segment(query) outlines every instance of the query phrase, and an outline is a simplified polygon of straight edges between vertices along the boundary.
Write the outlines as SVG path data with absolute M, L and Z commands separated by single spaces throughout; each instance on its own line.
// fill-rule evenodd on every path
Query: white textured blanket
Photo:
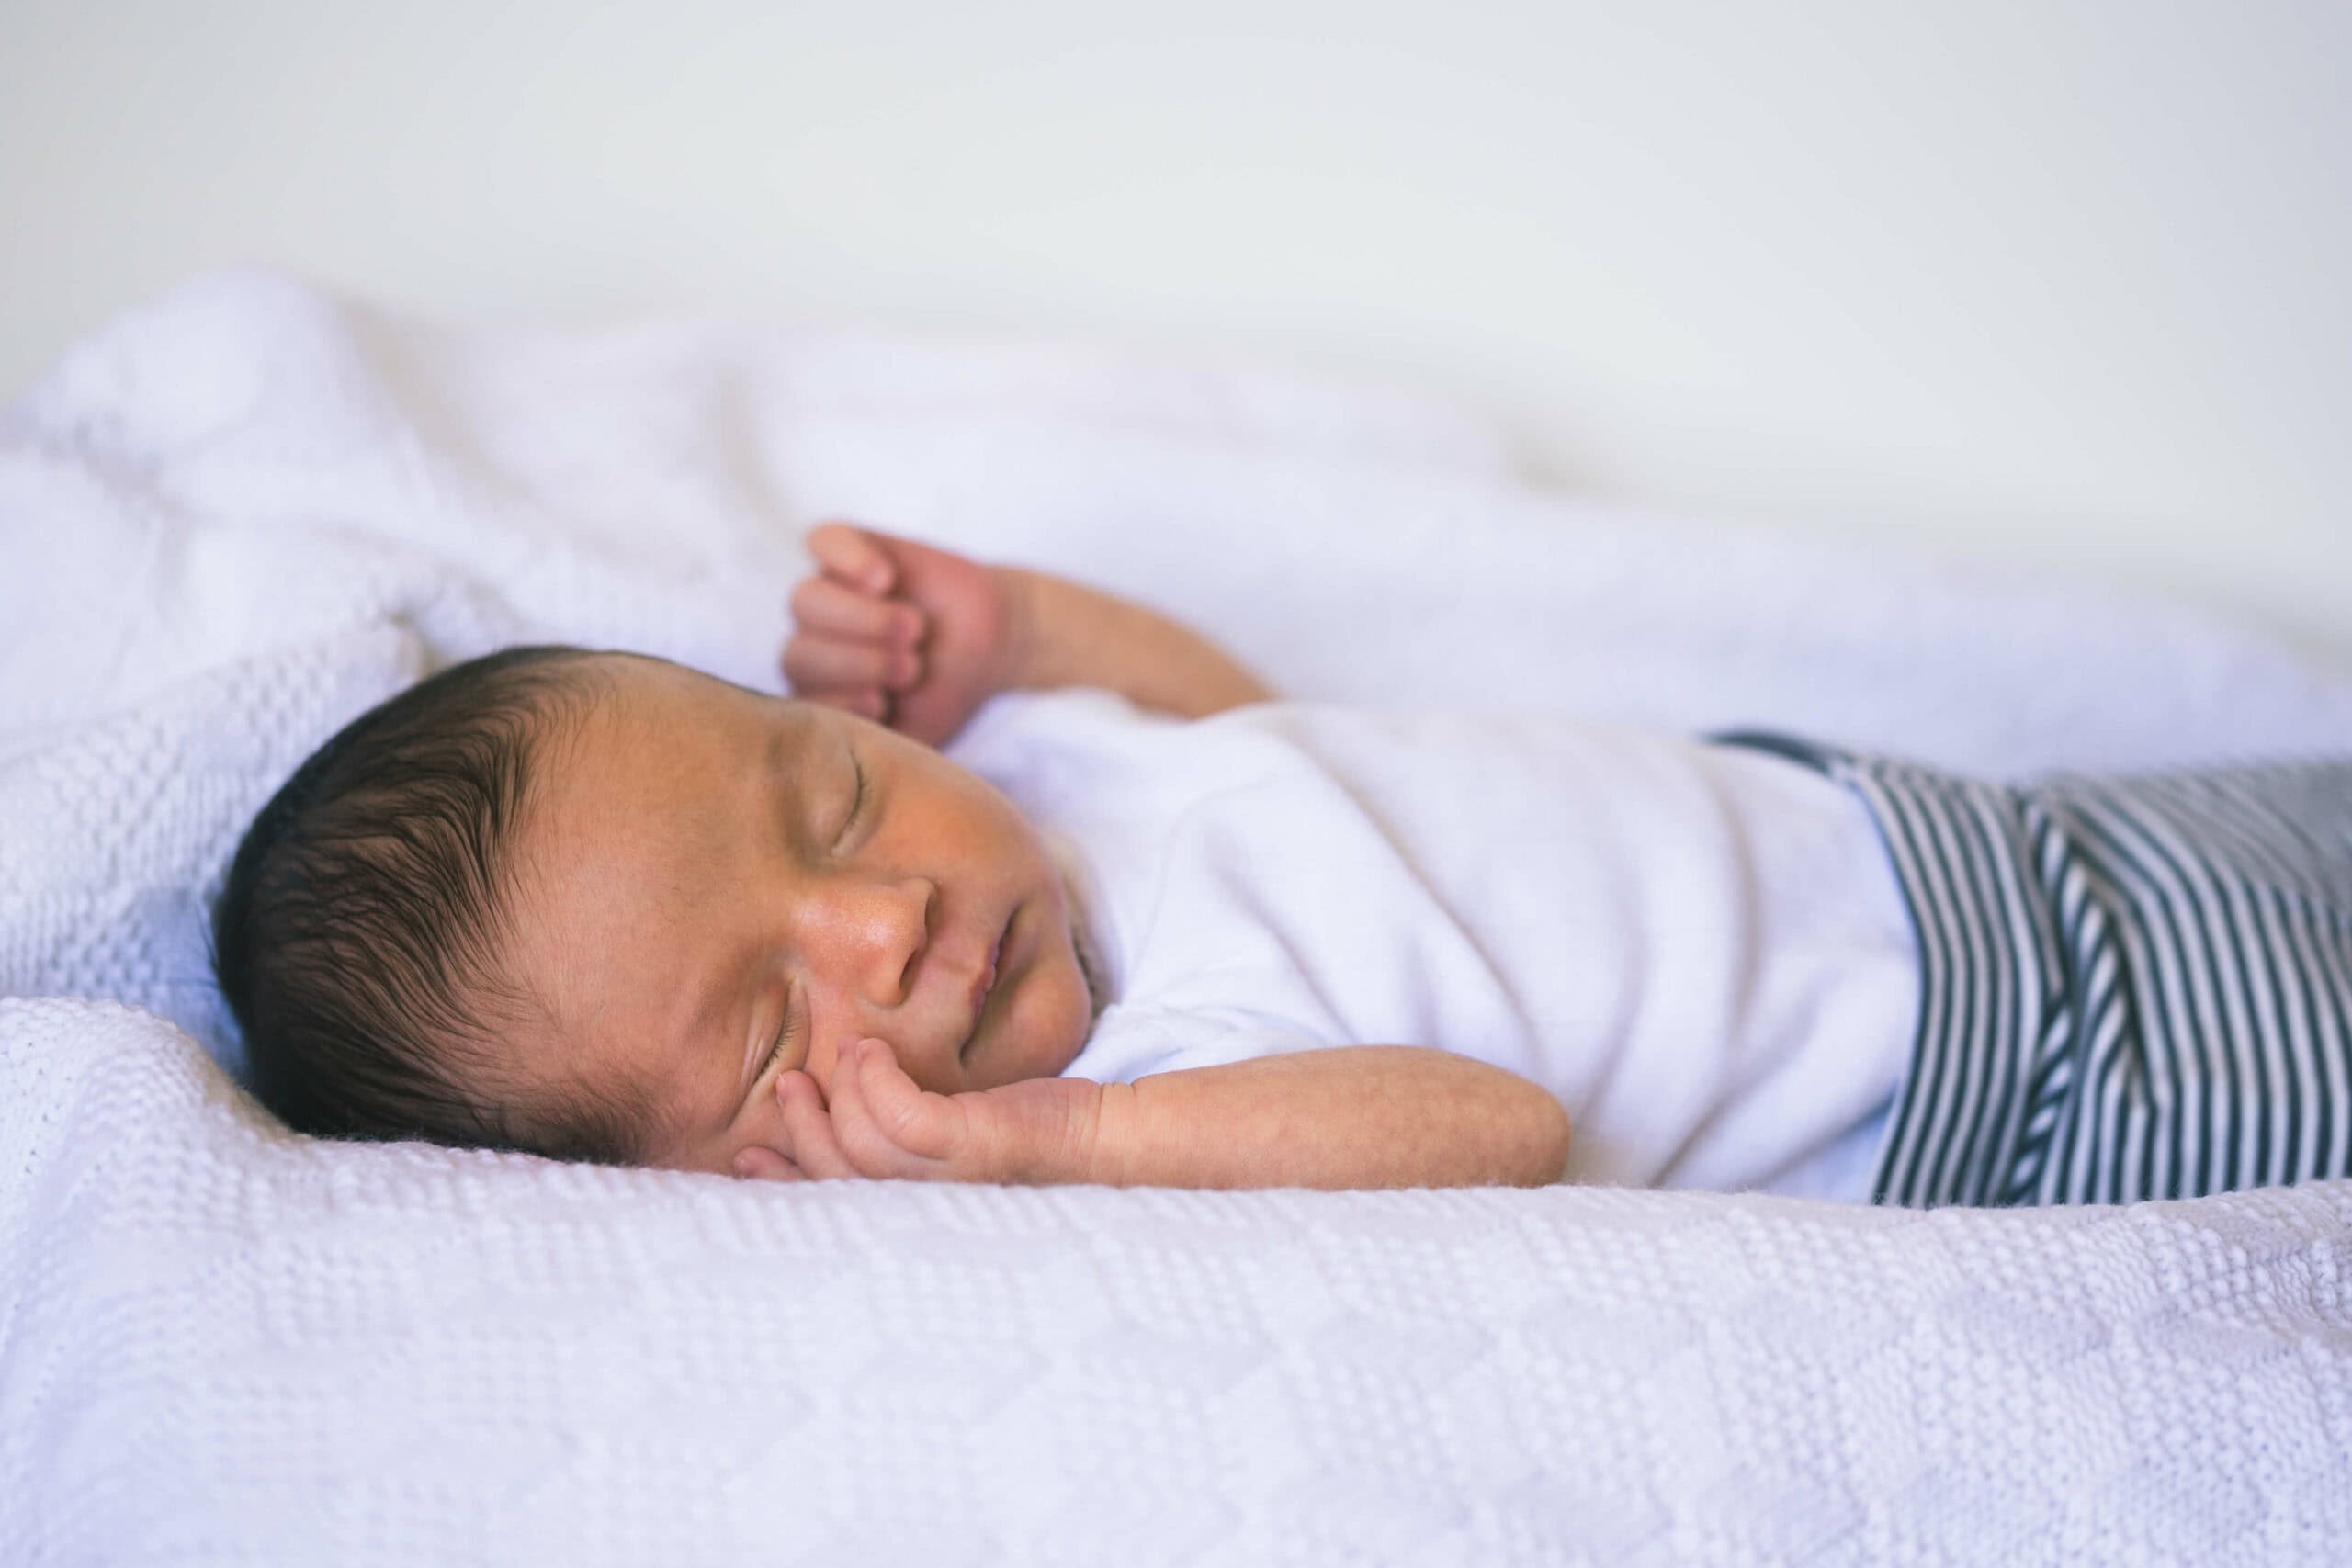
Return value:
M 1600 1192 L 1235 1195 L 837 1185 L 785 1188 L 289 1138 L 253 1110 L 190 1037 L 235 1060 L 204 983 L 199 913 L 237 830 L 279 776 L 335 723 L 432 663 L 522 636 L 626 642 L 766 680 L 802 522 L 837 512 L 1088 573 L 1206 622 L 1292 692 L 1501 702 L 1688 724 L 1762 722 L 1993 770 L 2352 748 L 2352 677 L 2237 628 L 2096 591 L 1566 508 L 1515 486 L 1485 433 L 1402 400 L 1227 370 L 1027 348 L 952 350 L 693 325 L 585 336 L 445 333 L 248 275 L 188 288 L 85 344 L 0 429 L 0 992 L 124 998 L 187 1026 L 90 1000 L 0 1003 L 0 1561 L 1091 1562 L 2341 1562 L 2352 1552 L 2352 1183 L 2124 1210 L 1917 1215 L 1746 1197 Z

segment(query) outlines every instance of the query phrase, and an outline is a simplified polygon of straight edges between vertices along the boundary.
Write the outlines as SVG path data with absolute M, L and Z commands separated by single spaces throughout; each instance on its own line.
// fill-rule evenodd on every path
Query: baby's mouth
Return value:
M 959 1052 L 959 1058 L 967 1057 L 975 1043 L 998 976 L 999 964 L 1011 923 L 1009 919 L 1006 928 L 999 933 L 988 954 L 986 964 L 975 982 L 971 996 L 972 1027 Z

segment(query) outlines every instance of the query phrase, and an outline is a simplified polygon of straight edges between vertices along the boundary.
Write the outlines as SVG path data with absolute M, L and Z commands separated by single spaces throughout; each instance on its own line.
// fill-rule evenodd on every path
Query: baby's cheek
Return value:
M 1085 984 L 1073 964 L 1065 971 L 1038 976 L 1043 983 L 1030 987 L 1012 1021 L 1013 1037 L 1023 1044 L 1015 1070 L 1006 1076 L 1004 1082 L 1060 1076 L 1080 1051 L 1091 1030 L 1094 1011 Z

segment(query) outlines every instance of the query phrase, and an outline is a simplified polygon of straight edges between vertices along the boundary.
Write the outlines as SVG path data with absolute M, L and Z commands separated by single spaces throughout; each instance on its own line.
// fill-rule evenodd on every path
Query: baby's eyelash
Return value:
M 852 759 L 855 781 L 852 807 L 843 824 L 841 837 L 845 840 L 862 817 L 867 798 L 867 779 L 862 762 L 853 750 Z
M 785 1013 L 775 1039 L 761 1068 L 761 1076 L 764 1077 L 773 1070 L 780 1060 L 792 1036 L 795 1012 L 787 997 Z

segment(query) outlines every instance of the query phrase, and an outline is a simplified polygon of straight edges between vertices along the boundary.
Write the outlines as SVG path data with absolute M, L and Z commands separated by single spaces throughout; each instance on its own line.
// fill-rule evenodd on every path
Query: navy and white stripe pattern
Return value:
M 2119 779 L 2061 775 L 2016 787 L 1968 781 L 1910 764 L 1837 751 L 1771 734 L 1720 736 L 1815 766 L 1857 792 L 1876 818 L 1920 940 L 1922 1014 L 1875 1178 L 1874 1201 L 1915 1206 L 2114 1202 L 2184 1197 L 2352 1174 L 2352 762 L 2293 763 Z

